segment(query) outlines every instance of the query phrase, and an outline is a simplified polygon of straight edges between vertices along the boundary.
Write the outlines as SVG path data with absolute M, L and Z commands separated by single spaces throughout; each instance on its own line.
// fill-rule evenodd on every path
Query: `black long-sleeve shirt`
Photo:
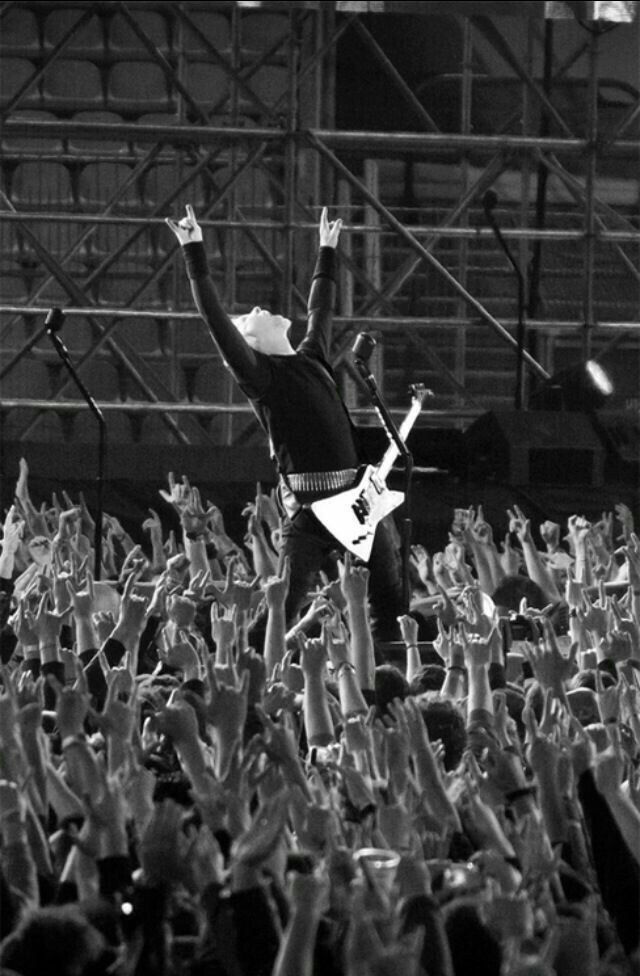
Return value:
M 314 272 L 308 304 L 308 327 L 304 338 L 293 355 L 266 355 L 251 348 L 222 307 L 208 269 L 203 243 L 191 243 L 184 247 L 184 255 L 196 305 L 227 365 L 251 403 L 262 426 L 269 438 L 272 455 L 280 473 L 286 476 L 293 473 L 331 471 L 357 467 L 359 462 L 351 422 L 338 390 L 328 359 L 335 294 L 335 250 L 329 247 L 320 248 Z

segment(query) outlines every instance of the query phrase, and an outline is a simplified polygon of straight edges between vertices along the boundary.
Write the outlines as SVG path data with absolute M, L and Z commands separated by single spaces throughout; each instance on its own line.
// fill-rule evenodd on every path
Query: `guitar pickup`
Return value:
M 370 482 L 373 486 L 378 494 L 382 494 L 386 487 L 385 483 L 380 479 L 376 472 L 372 473 Z
M 356 518 L 360 524 L 364 525 L 370 513 L 370 506 L 364 492 L 361 492 L 360 494 L 353 503 L 351 507 Z

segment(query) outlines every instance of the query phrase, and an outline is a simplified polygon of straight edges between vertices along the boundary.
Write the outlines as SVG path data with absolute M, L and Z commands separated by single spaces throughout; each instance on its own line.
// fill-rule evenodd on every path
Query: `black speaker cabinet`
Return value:
M 465 432 L 465 448 L 468 477 L 472 480 L 489 479 L 512 485 L 542 484 L 563 486 L 578 485 L 597 487 L 603 485 L 605 452 L 588 416 L 579 412 L 513 411 L 497 411 L 482 415 Z

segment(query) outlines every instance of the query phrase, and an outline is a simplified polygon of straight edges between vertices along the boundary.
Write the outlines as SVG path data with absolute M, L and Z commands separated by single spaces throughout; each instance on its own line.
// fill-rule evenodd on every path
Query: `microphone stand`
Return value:
M 101 576 L 102 556 L 102 539 L 104 476 L 106 449 L 106 425 L 104 417 L 100 409 L 80 378 L 72 363 L 67 349 L 58 334 L 64 320 L 64 314 L 59 308 L 51 308 L 47 314 L 45 321 L 46 331 L 57 353 L 82 395 L 97 421 L 99 434 L 98 447 L 98 472 L 96 481 L 97 491 L 97 500 L 94 537 L 94 580 L 99 581 Z
M 405 514 L 402 520 L 401 543 L 402 589 L 404 610 L 408 613 L 410 606 L 411 589 L 410 584 L 410 565 L 412 526 L 410 495 L 410 488 L 413 471 L 413 455 L 401 437 L 398 428 L 382 398 L 376 381 L 369 367 L 368 360 L 376 344 L 374 339 L 368 333 L 360 333 L 353 347 L 354 361 L 357 370 L 367 389 L 371 401 L 390 441 L 394 443 L 404 461 L 404 476 L 403 481 Z
M 494 208 L 499 200 L 494 191 L 488 190 L 483 197 L 483 206 L 486 218 L 494 234 L 514 271 L 517 277 L 518 287 L 517 310 L 517 333 L 516 386 L 514 400 L 515 410 L 522 410 L 524 406 L 524 356 L 525 334 L 525 281 L 519 264 L 513 256 L 493 213 Z

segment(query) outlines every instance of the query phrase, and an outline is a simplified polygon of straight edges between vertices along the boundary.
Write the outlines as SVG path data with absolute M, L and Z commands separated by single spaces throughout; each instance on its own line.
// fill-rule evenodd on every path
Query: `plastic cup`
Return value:
M 395 880 L 400 859 L 400 855 L 396 852 L 388 849 L 370 848 L 362 848 L 355 853 L 355 858 L 368 880 L 386 895 L 390 896 Z

